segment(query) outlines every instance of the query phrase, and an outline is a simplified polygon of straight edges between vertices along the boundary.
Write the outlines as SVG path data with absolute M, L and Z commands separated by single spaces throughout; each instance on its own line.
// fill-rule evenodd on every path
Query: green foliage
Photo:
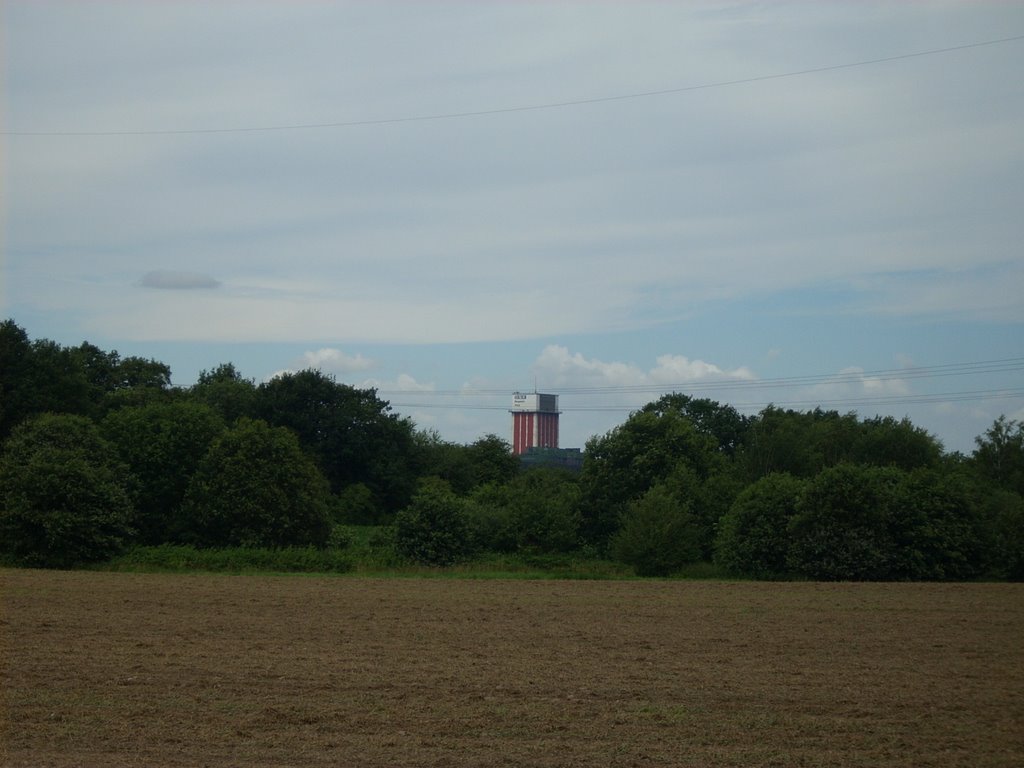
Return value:
M 333 519 L 337 522 L 352 525 L 376 525 L 382 523 L 382 513 L 374 498 L 373 492 L 363 483 L 354 483 L 338 493 L 335 499 Z
M 976 448 L 973 454 L 973 462 L 979 475 L 986 481 L 1000 488 L 1024 496 L 1024 424 L 1001 416 L 983 435 L 975 438 Z
M 827 468 L 843 463 L 898 467 L 905 470 L 937 466 L 942 457 L 942 444 L 924 430 L 916 427 L 906 418 L 899 421 L 891 417 L 877 417 L 860 422 L 854 412 L 844 414 L 820 409 L 804 412 L 785 410 L 769 405 L 751 423 L 739 455 L 747 477 L 752 480 L 774 472 L 784 472 L 799 477 L 808 478 Z
M 895 555 L 890 578 L 905 580 L 960 580 L 976 578 L 987 570 L 993 544 L 990 530 L 985 521 L 975 488 L 965 474 L 919 469 L 904 475 L 902 505 L 895 510 L 890 526 L 895 543 Z
M 788 563 L 790 569 L 815 579 L 828 580 L 882 580 L 892 577 L 897 555 L 891 522 L 904 502 L 903 472 L 892 468 L 879 468 L 842 464 L 823 471 L 809 481 L 790 525 L 791 538 Z
M 751 419 L 738 413 L 734 407 L 705 398 L 696 398 L 680 393 L 671 393 L 643 407 L 642 411 L 658 414 L 674 412 L 688 419 L 700 433 L 711 437 L 715 442 L 719 451 L 731 456 L 735 453 L 741 444 L 750 426 Z
M 686 504 L 678 499 L 666 486 L 660 484 L 652 487 L 638 500 L 630 504 L 621 527 L 611 540 L 610 550 L 613 558 L 632 566 L 639 576 L 666 576 L 683 566 L 700 558 L 700 531 Z
M 251 547 L 269 547 L 323 545 L 330 533 L 329 492 L 326 482 L 313 462 L 302 451 L 295 436 L 288 429 L 272 427 L 261 421 L 242 418 L 216 440 L 192 476 L 182 508 L 182 515 L 193 543 L 208 547 L 242 546 Z
M 335 493 L 355 483 L 362 483 L 371 489 L 384 518 L 407 504 L 416 483 L 416 468 L 412 423 L 389 413 L 389 404 L 377 398 L 373 389 L 360 390 L 340 383 L 315 369 L 298 372 L 280 375 L 259 386 L 257 393 L 257 414 L 272 425 L 287 427 L 297 435 L 301 445 L 314 457 Z
M 0 548 L 17 563 L 31 566 L 64 567 L 106 559 L 120 550 L 130 535 L 131 504 L 127 490 L 128 476 L 126 468 L 118 462 L 114 449 L 100 437 L 94 425 L 82 416 L 45 414 L 30 419 L 15 428 L 5 443 L 0 462 Z
M 215 572 L 238 573 L 256 572 L 303 573 L 348 573 L 354 568 L 349 555 L 339 549 L 307 547 L 262 548 L 245 547 L 201 549 L 188 545 L 165 545 L 149 547 L 135 547 L 110 561 L 105 567 L 117 571 L 191 572 Z
M 433 566 L 443 566 L 450 565 L 468 556 L 471 541 L 466 501 L 456 495 L 445 482 L 434 478 L 427 478 L 421 482 L 408 507 L 397 513 L 394 525 L 394 539 L 397 552 L 413 562 Z
M 186 523 L 179 516 L 179 511 L 192 476 L 213 441 L 225 428 L 222 419 L 208 406 L 181 400 L 118 409 L 107 415 L 101 426 L 104 436 L 116 446 L 122 460 L 127 464 L 138 483 L 135 496 L 135 516 L 133 523 L 139 542 L 146 545 L 187 540 Z
M 89 385 L 81 367 L 69 351 L 48 340 L 30 341 L 26 332 L 11 319 L 0 323 L 0 440 L 9 435 L 15 426 L 31 416 L 48 412 L 58 412 L 85 415 L 90 412 Z
M 580 544 L 579 487 L 575 476 L 562 470 L 547 468 L 539 468 L 521 473 L 505 485 L 491 484 L 482 487 L 473 495 L 470 507 L 470 519 L 475 541 L 482 547 L 502 552 L 547 553 L 569 552 L 578 548 Z
M 512 454 L 508 443 L 495 435 L 489 434 L 469 445 L 461 445 L 445 441 L 435 431 L 416 432 L 414 440 L 421 476 L 435 476 L 447 482 L 456 494 L 465 495 L 482 485 L 508 482 L 519 473 L 519 458 Z
M 786 573 L 789 544 L 788 527 L 797 510 L 797 505 L 806 482 L 784 473 L 773 473 L 762 478 L 744 489 L 721 520 L 715 546 L 715 561 L 730 573 L 757 578 L 771 578 Z
M 226 424 L 230 424 L 242 417 L 252 417 L 256 416 L 257 394 L 256 384 L 251 380 L 243 378 L 232 363 L 225 363 L 210 371 L 203 370 L 199 375 L 197 383 L 190 390 L 191 398 L 212 408 L 222 417 Z
M 998 490 L 986 494 L 982 502 L 983 514 L 988 523 L 992 538 L 991 561 L 992 572 L 996 577 L 1019 581 L 1024 581 L 1024 497 L 1009 491 Z
M 889 416 L 866 419 L 861 423 L 849 457 L 852 462 L 880 466 L 893 466 L 908 471 L 917 469 L 938 467 L 943 455 L 943 445 L 925 430 L 913 425 L 908 418 L 897 420 Z
M 627 507 L 654 485 L 665 480 L 683 464 L 702 482 L 712 474 L 722 469 L 726 460 L 719 451 L 715 439 L 698 431 L 690 420 L 675 408 L 664 411 L 642 411 L 632 414 L 626 422 L 602 437 L 593 438 L 588 442 L 581 479 L 582 532 L 585 540 L 598 546 L 603 546 L 617 529 Z

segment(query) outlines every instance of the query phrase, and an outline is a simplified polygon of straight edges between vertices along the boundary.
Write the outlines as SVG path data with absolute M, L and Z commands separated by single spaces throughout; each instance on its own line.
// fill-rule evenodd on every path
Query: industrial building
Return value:
M 559 421 L 558 396 L 553 394 L 529 393 L 515 392 L 513 396 L 513 401 L 511 410 L 513 435 L 512 444 L 514 455 L 522 455 L 532 448 L 557 449 L 559 441 Z

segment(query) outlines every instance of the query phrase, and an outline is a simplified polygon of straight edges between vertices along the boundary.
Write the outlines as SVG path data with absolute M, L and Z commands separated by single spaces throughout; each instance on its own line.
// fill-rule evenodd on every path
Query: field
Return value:
M 1024 766 L 1024 586 L 1004 584 L 932 585 L 619 581 L 530 581 L 166 575 L 0 570 L 0 683 L 3 766 L 658 766 Z

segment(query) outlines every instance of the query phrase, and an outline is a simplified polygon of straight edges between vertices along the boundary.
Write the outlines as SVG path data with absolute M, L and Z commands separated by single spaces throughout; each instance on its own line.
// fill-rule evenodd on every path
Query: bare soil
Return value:
M 603 766 L 1024 766 L 1024 585 L 504 581 L 117 574 L 0 570 L 0 676 L 2 711 L 0 762 L 6 766 Z

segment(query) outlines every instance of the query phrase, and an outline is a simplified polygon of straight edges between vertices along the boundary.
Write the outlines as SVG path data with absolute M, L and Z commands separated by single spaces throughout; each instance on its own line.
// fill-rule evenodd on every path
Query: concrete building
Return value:
M 513 401 L 511 410 L 513 434 L 512 445 L 514 454 L 521 455 L 531 448 L 558 448 L 559 434 L 558 429 L 559 423 L 558 396 L 553 394 L 527 393 L 515 392 L 513 396 Z

